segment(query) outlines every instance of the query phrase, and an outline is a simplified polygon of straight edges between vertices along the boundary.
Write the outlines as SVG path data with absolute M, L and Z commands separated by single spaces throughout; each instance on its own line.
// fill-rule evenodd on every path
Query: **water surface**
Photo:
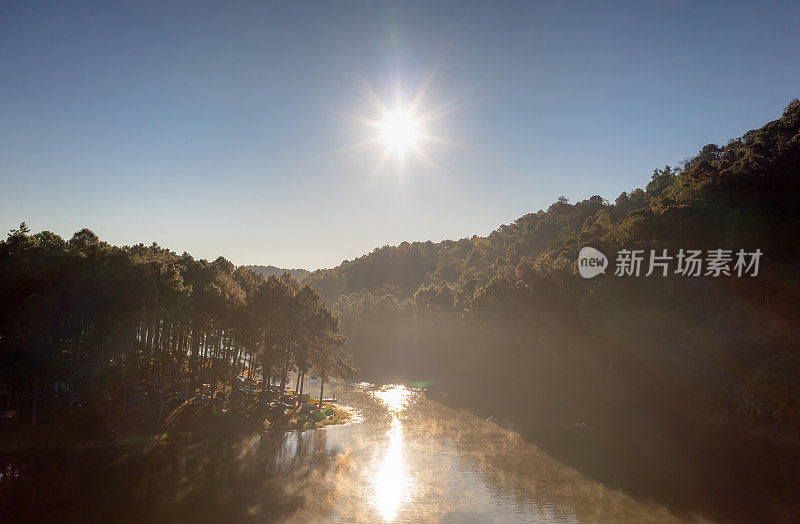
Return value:
M 620 491 L 609 489 L 558 462 L 515 433 L 463 411 L 456 411 L 425 398 L 417 391 L 396 384 L 375 388 L 338 384 L 328 388 L 355 414 L 353 423 L 302 432 L 266 432 L 163 443 L 153 443 L 34 454 L 5 461 L 0 474 L 0 490 L 4 514 L 16 517 L 89 521 L 210 522 L 222 521 L 357 522 L 667 522 L 680 520 L 659 505 L 634 501 Z

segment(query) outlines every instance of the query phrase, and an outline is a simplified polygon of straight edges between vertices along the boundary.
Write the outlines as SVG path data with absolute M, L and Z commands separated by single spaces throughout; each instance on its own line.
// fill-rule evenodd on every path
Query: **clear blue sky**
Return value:
M 205 259 L 223 255 L 238 264 L 272 264 L 285 267 L 327 268 L 386 244 L 481 235 L 528 212 L 545 208 L 562 193 L 573 201 L 597 194 L 613 199 L 622 191 L 645 185 L 653 169 L 689 157 L 707 142 L 721 143 L 778 116 L 789 100 L 800 95 L 800 3 L 632 2 L 628 3 L 522 2 L 287 2 L 280 6 L 259 2 L 27 2 L 8 0 L 0 3 L 0 226 L 9 229 L 25 219 L 33 230 L 50 229 L 66 237 L 86 226 L 114 244 L 153 243 Z M 437 168 L 410 158 L 402 174 L 392 160 L 376 171 L 381 147 L 341 151 L 373 133 L 350 117 L 374 115 L 357 86 L 366 81 L 383 99 L 390 99 L 395 80 L 410 92 L 434 69 L 438 72 L 420 107 L 426 110 L 451 103 L 458 109 L 425 130 L 456 145 L 422 145 Z

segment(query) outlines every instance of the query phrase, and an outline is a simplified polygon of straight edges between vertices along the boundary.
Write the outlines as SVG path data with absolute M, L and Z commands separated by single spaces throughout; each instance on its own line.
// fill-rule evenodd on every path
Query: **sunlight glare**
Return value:
M 387 115 L 381 126 L 381 136 L 387 147 L 399 155 L 403 155 L 407 149 L 415 147 L 420 137 L 419 128 L 419 123 L 410 111 L 400 109 L 391 114 Z
M 408 498 L 412 481 L 405 471 L 403 429 L 400 419 L 400 415 L 406 408 L 412 393 L 409 389 L 401 385 L 392 385 L 375 392 L 374 396 L 384 404 L 392 418 L 388 433 L 389 443 L 382 461 L 377 466 L 377 471 L 373 477 L 375 488 L 373 504 L 386 522 L 391 522 L 397 517 L 400 507 L 404 500 Z
M 404 411 L 412 394 L 411 390 L 402 385 L 393 385 L 389 386 L 386 386 L 373 394 L 381 401 L 393 416 L 395 416 Z
M 427 76 L 410 97 L 404 97 L 399 78 L 392 94 L 393 102 L 386 102 L 365 80 L 356 84 L 362 96 L 374 113 L 370 116 L 354 114 L 348 115 L 349 119 L 369 134 L 339 151 L 345 153 L 372 149 L 378 146 L 379 154 L 376 164 L 370 174 L 370 178 L 382 171 L 390 158 L 395 159 L 399 174 L 403 175 L 408 166 L 420 166 L 440 172 L 446 171 L 435 160 L 431 153 L 442 146 L 456 146 L 457 144 L 439 135 L 441 128 L 437 126 L 437 122 L 458 110 L 459 106 L 454 101 L 432 104 L 423 100 L 432 84 L 436 71 L 434 70 Z

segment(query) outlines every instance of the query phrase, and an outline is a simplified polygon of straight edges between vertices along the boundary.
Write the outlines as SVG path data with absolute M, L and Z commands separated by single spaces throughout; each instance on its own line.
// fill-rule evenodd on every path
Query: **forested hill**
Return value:
M 504 258 L 522 257 L 535 261 L 539 267 L 562 278 L 570 278 L 579 246 L 588 243 L 610 245 L 660 245 L 671 240 L 686 239 L 685 233 L 702 236 L 715 221 L 730 221 L 730 227 L 758 228 L 766 220 L 797 220 L 798 161 L 800 104 L 795 100 L 786 108 L 782 117 L 721 146 L 708 144 L 695 156 L 680 166 L 655 169 L 645 187 L 622 193 L 612 202 L 597 196 L 572 204 L 564 196 L 548 208 L 521 217 L 511 224 L 501 226 L 486 237 L 475 236 L 455 241 L 402 243 L 398 246 L 384 246 L 335 268 L 312 272 L 307 280 L 331 304 L 343 295 L 370 293 L 378 296 L 391 295 L 400 301 L 410 298 L 422 286 L 459 286 L 468 281 L 472 287 L 486 285 L 496 272 L 495 263 Z M 766 229 L 764 240 L 782 241 Z M 780 251 L 787 254 L 791 247 L 781 244 Z
M 598 196 L 572 204 L 563 198 L 544 211 L 528 214 L 484 237 L 441 242 L 408 243 L 380 249 L 330 270 L 313 272 L 307 280 L 340 315 L 343 333 L 350 337 L 348 346 L 366 380 L 431 380 L 466 406 L 498 410 L 510 397 L 530 399 L 522 410 L 514 410 L 509 417 L 536 416 L 536 424 L 559 424 L 588 414 L 626 420 L 642 406 L 665 412 L 693 412 L 692 416 L 758 422 L 800 434 L 800 347 L 800 311 L 797 238 L 800 227 L 800 102 L 794 99 L 780 118 L 723 145 L 708 144 L 682 166 L 656 169 L 644 188 L 620 194 L 612 203 Z M 680 250 L 761 250 L 763 257 L 757 277 L 676 275 L 645 277 L 614 276 L 616 253 L 621 249 L 667 249 L 673 256 Z M 576 271 L 577 253 L 585 245 L 596 247 L 609 256 L 611 271 L 590 281 L 580 278 Z
M 281 276 L 284 272 L 289 273 L 291 277 L 301 281 L 309 276 L 310 272 L 304 269 L 283 269 L 270 265 L 266 266 L 258 265 L 249 265 L 244 267 L 259 274 L 267 278 L 271 276 Z

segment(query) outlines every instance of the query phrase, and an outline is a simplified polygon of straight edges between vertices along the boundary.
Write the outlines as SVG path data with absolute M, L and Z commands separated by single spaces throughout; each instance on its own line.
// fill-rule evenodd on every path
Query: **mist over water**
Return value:
M 680 521 L 661 506 L 637 502 L 621 492 L 608 489 L 560 463 L 517 434 L 468 413 L 450 409 L 405 386 L 359 387 L 337 383 L 330 388 L 355 414 L 351 424 L 301 432 L 246 434 L 158 444 L 135 444 L 125 447 L 65 451 L 4 458 L 0 485 L 9 517 L 78 520 L 166 521 L 415 522 L 421 521 L 464 522 L 595 522 L 610 521 L 651 522 Z

